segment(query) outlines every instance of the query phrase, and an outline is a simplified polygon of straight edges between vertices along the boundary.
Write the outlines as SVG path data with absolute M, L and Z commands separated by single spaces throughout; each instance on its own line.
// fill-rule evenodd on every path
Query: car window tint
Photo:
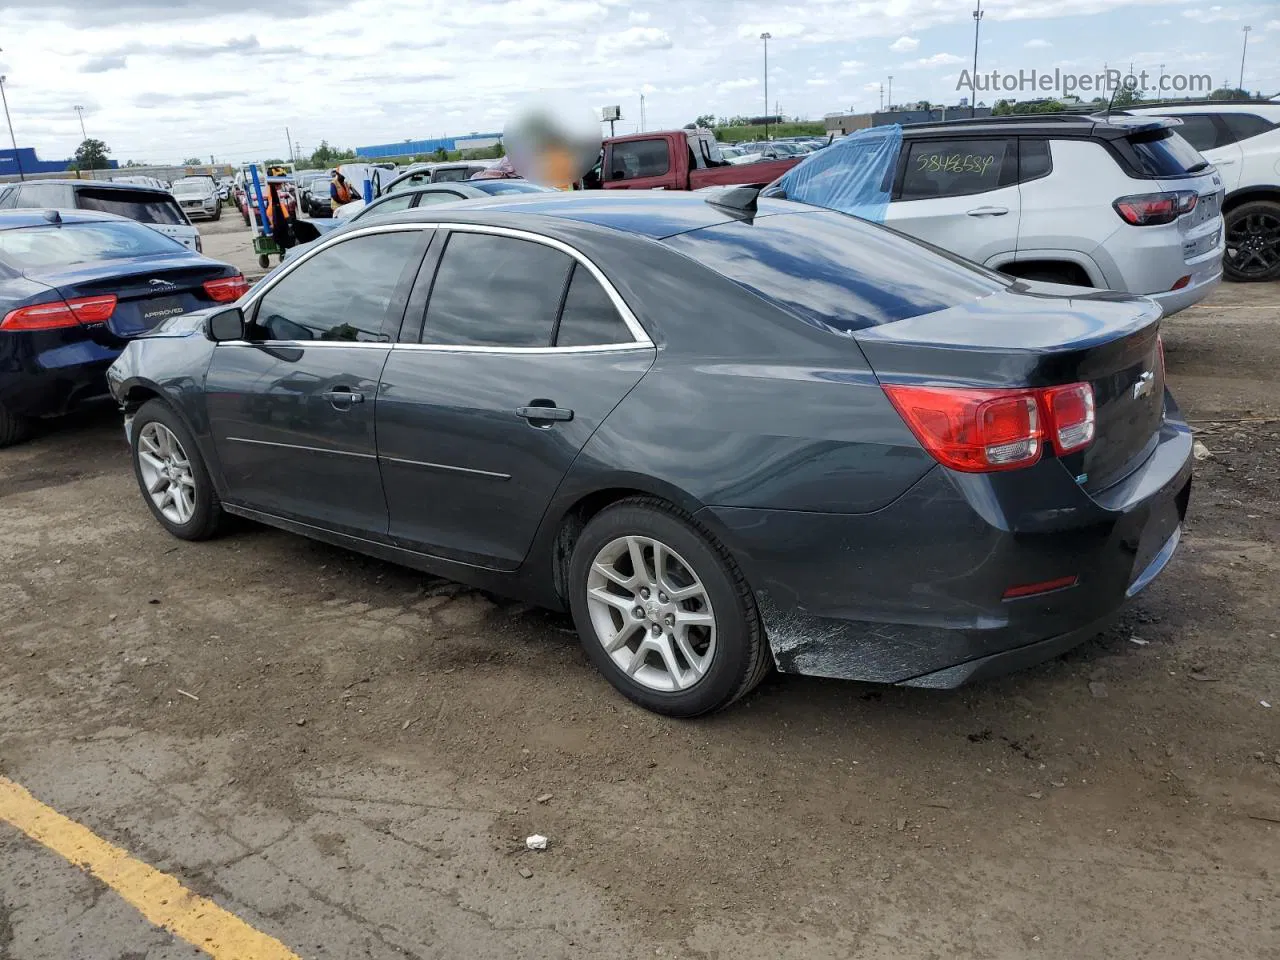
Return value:
M 1048 175 L 1052 168 L 1049 144 L 1047 140 L 1038 138 L 1022 138 L 1019 143 L 1020 154 L 1019 165 L 1019 181 L 1024 182 Z
M 426 191 L 417 195 L 418 200 L 417 206 L 422 207 L 447 202 L 453 202 L 460 199 L 464 199 L 463 195 L 452 191 Z
M 37 184 L 27 183 L 20 186 L 16 205 L 22 207 L 70 208 L 74 206 L 68 186 L 56 184 Z
M 170 194 L 137 190 L 117 190 L 85 188 L 78 190 L 76 207 L 115 214 L 143 223 L 171 225 L 186 225 L 187 221 L 176 200 Z
M 416 271 L 425 237 L 423 231 L 402 231 L 359 236 L 336 244 L 310 257 L 280 279 L 260 300 L 255 316 L 253 338 L 269 340 L 389 341 L 385 330 L 400 318 L 387 318 L 399 284 L 408 269 Z
M 575 346 L 600 345 L 632 342 L 634 338 L 603 287 L 587 268 L 577 263 L 573 269 L 573 273 L 561 313 L 555 342 L 557 346 Z
M 1002 184 L 1006 162 L 1013 162 L 1008 141 L 996 139 L 953 139 L 953 140 L 910 141 L 901 191 L 901 200 L 910 200 L 969 195 L 994 190 Z
M 1222 145 L 1219 130 L 1212 116 L 1204 114 L 1180 114 L 1175 117 L 1181 122 L 1175 129 L 1186 141 L 1198 151 L 1203 151 Z
M 666 175 L 669 170 L 669 155 L 667 139 L 628 141 L 613 144 L 610 163 L 610 179 L 632 179 Z
M 10 187 L 0 190 L 0 209 L 5 209 L 14 207 L 17 199 L 17 187 Z
M 1276 126 L 1261 116 L 1241 113 L 1224 113 L 1219 117 L 1225 124 L 1229 133 L 1226 143 L 1232 143 L 1252 137 L 1276 128 Z
M 555 192 L 550 188 L 518 180 L 494 180 L 476 180 L 468 181 L 468 185 L 487 194 L 492 195 L 531 193 L 544 192 Z
M 413 200 L 413 194 L 403 194 L 401 195 L 394 195 L 370 205 L 350 219 L 367 219 L 408 209 L 411 205 Z
M 434 280 L 425 319 L 422 341 L 430 344 L 535 347 L 549 346 L 572 258 L 544 244 L 507 237 L 458 232 L 450 237 Z
M 1207 161 L 1181 136 L 1170 127 L 1153 132 L 1145 132 L 1129 135 L 1126 139 L 1143 174 L 1153 177 L 1179 177 L 1198 172 L 1207 166 Z
M 841 334 L 973 302 L 1008 287 L 1011 280 L 931 245 L 853 217 L 832 211 L 757 218 L 754 223 L 731 223 L 690 231 L 667 238 L 663 242 L 821 329 Z
M 470 175 L 471 171 L 467 168 L 446 168 L 436 170 L 432 178 L 432 182 L 454 182 L 466 180 Z

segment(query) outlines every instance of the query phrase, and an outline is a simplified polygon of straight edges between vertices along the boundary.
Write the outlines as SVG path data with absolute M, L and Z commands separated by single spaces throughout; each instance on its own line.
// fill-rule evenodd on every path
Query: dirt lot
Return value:
M 0 456 L 0 775 L 308 957 L 1064 958 L 1280 957 L 1280 396 L 1280 284 L 1223 287 L 1210 302 L 1165 324 L 1171 385 L 1213 457 L 1199 463 L 1183 547 L 1173 565 L 1111 632 L 1062 659 L 1016 676 L 950 693 L 776 676 L 729 713 L 697 722 L 671 722 L 630 707 L 590 669 L 567 620 L 270 530 L 249 528 L 209 544 L 182 544 L 163 533 L 139 500 L 115 414 L 85 415 Z M 26 960 L 188 957 L 193 948 L 151 924 L 100 883 L 0 822 L 0 956 Z M 551 838 L 546 853 L 524 852 L 522 838 L 537 831 Z

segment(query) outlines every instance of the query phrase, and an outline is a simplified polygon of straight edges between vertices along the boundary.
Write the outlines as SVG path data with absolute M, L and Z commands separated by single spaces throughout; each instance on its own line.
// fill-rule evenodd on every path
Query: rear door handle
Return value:
M 332 405 L 341 409 L 354 404 L 361 403 L 365 400 L 363 393 L 357 391 L 353 391 L 348 388 L 338 387 L 323 393 L 322 396 L 329 401 Z
M 534 404 L 534 405 L 518 407 L 516 411 L 519 416 L 533 423 L 541 421 L 571 421 L 574 416 L 574 410 L 554 406 Z
M 967 211 L 967 215 L 973 217 L 1003 216 L 1009 212 L 1006 207 L 984 206 Z

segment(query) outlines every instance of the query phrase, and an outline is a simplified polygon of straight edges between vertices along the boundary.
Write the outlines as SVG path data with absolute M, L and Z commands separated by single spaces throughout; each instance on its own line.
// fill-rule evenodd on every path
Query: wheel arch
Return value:
M 1223 203 L 1223 210 L 1224 214 L 1245 203 L 1255 201 L 1269 201 L 1280 205 L 1280 185 L 1262 185 L 1240 188 L 1227 195 Z

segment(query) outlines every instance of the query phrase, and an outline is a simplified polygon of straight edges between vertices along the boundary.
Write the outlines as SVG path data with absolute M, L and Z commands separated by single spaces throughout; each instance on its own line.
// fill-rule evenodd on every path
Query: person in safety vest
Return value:
M 336 211 L 339 207 L 360 198 L 355 190 L 338 170 L 333 169 L 330 187 L 331 208 Z

